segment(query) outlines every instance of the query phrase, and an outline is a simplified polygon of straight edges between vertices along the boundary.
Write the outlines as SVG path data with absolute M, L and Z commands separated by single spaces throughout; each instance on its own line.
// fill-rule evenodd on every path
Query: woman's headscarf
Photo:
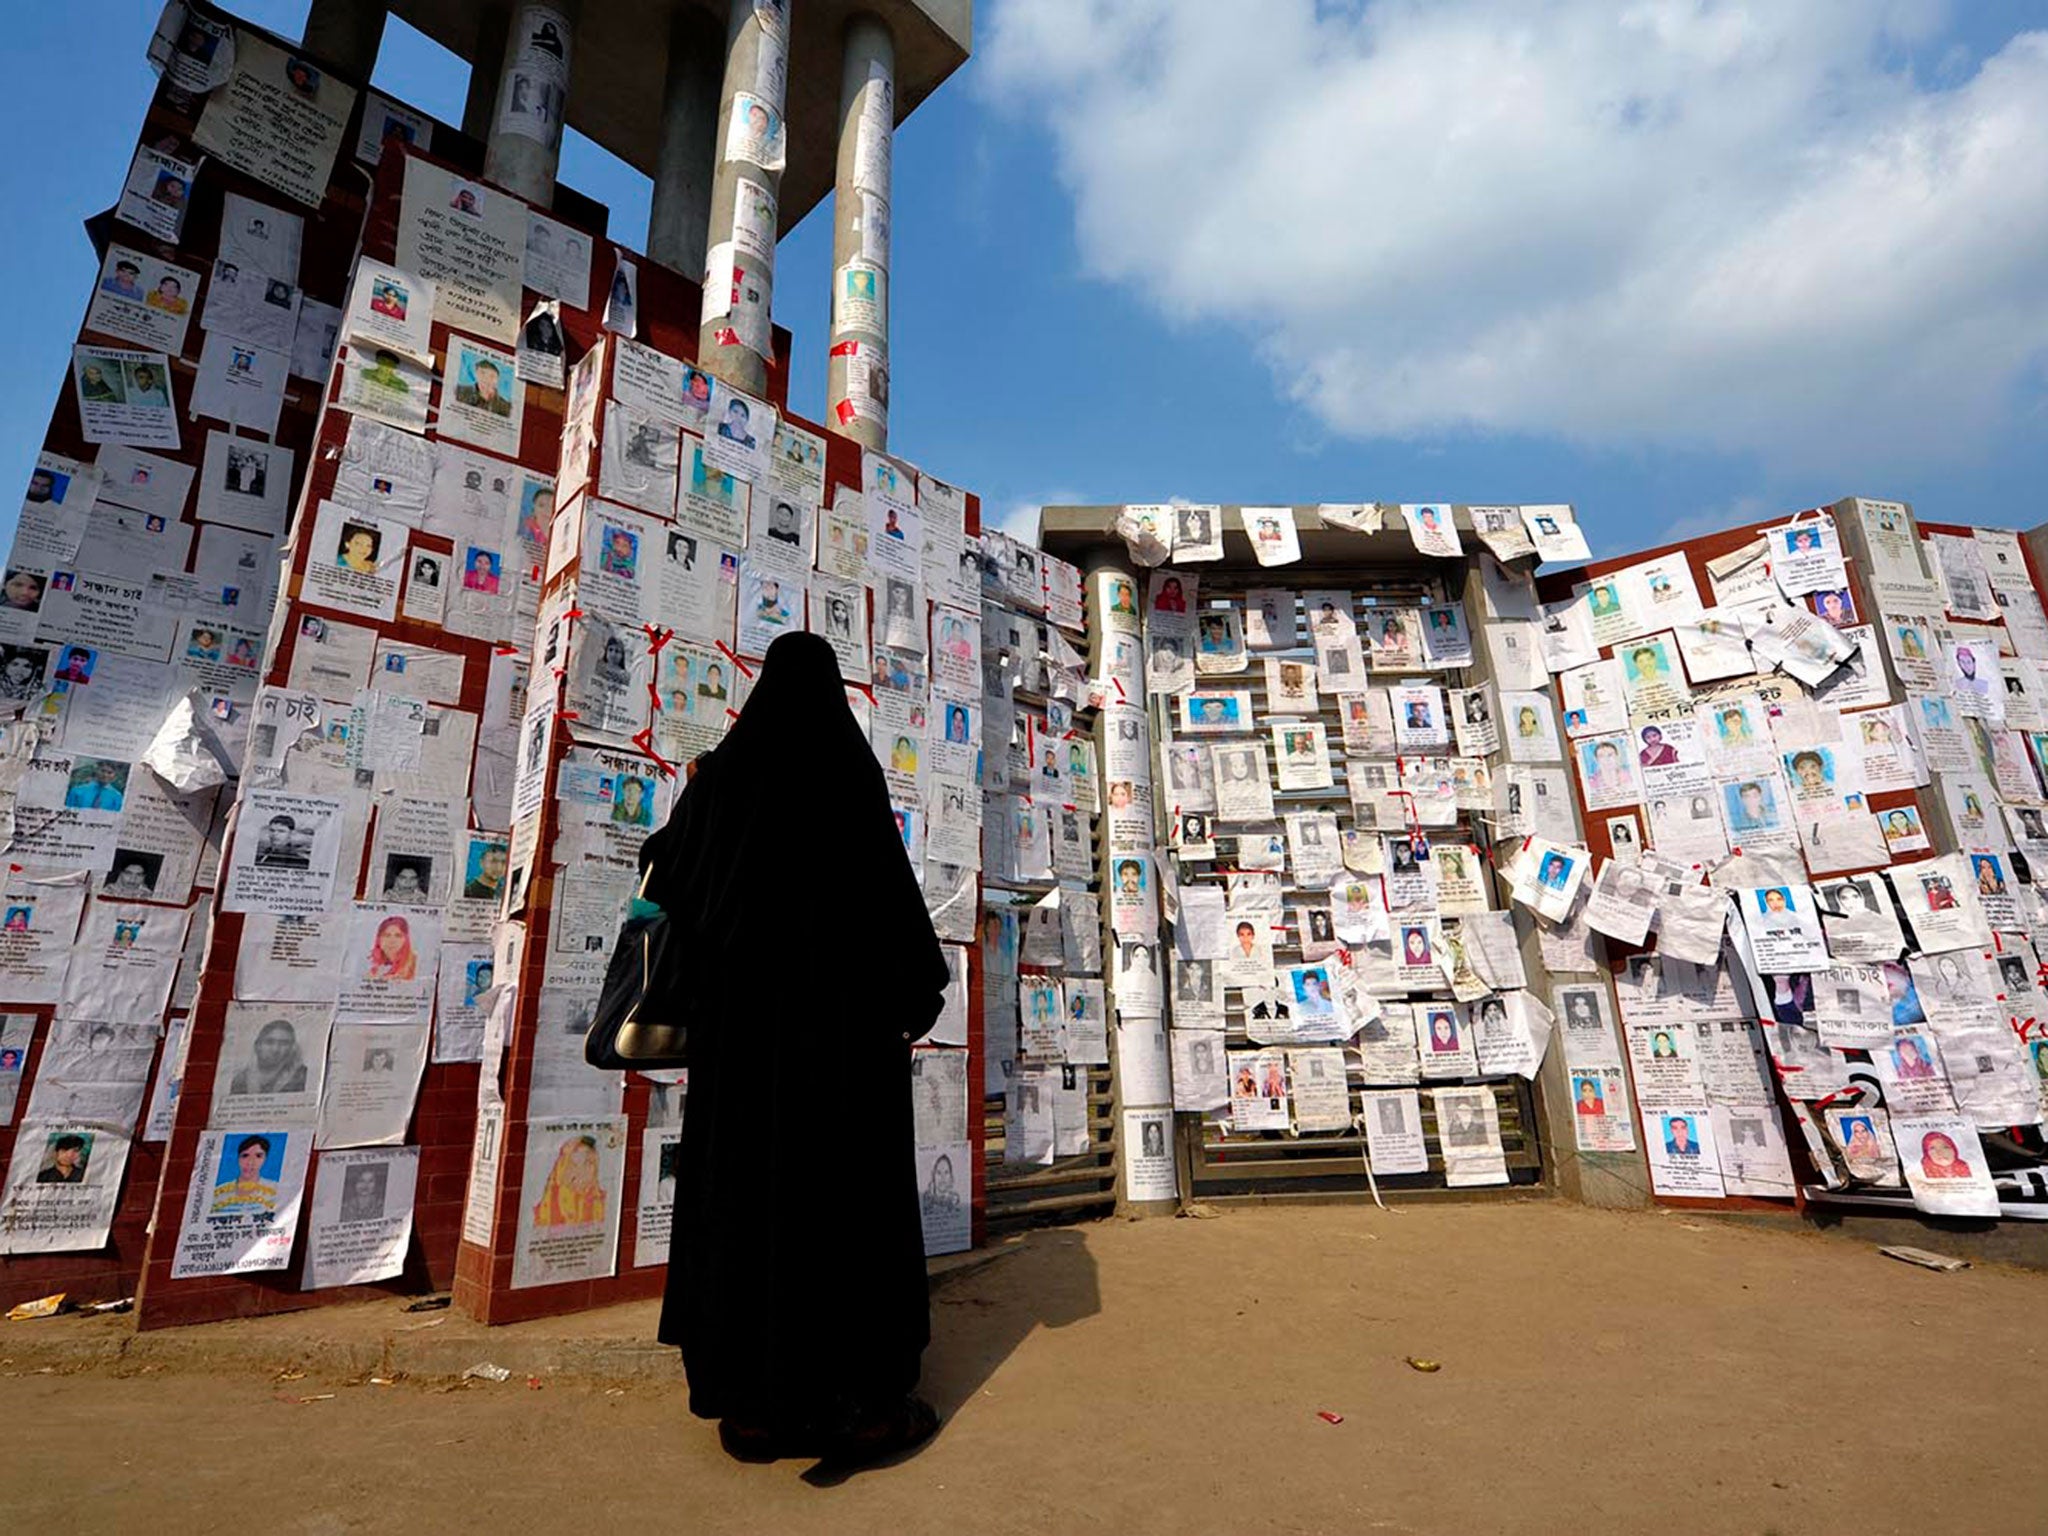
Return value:
M 417 973 L 417 957 L 411 941 L 409 925 L 403 917 L 394 915 L 385 918 L 378 926 L 372 944 L 367 973 L 372 978 L 398 980 L 414 980 Z M 386 959 L 381 942 L 385 931 L 394 926 L 398 928 L 405 941 L 396 957 Z
M 1968 1178 L 1973 1175 L 1970 1166 L 1962 1158 L 1954 1140 L 1946 1134 L 1938 1131 L 1930 1131 L 1923 1136 L 1922 1169 L 1925 1176 L 1937 1178 Z M 1932 1154 L 1937 1143 L 1948 1148 L 1951 1160 L 1945 1164 L 1938 1162 Z
M 558 1150 L 534 1213 L 536 1227 L 579 1226 L 601 1223 L 605 1217 L 605 1195 L 596 1140 L 586 1134 L 566 1141 Z M 574 1172 L 587 1151 L 589 1166 L 588 1180 Z

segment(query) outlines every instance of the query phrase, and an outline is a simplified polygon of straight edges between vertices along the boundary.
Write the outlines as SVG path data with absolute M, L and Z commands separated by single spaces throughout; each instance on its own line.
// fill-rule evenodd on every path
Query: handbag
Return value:
M 630 907 L 608 965 L 595 1014 L 585 1038 L 586 1063 L 606 1071 L 675 1069 L 687 1066 L 688 1020 L 682 1006 L 680 944 L 668 914 L 645 898 L 651 864 Z

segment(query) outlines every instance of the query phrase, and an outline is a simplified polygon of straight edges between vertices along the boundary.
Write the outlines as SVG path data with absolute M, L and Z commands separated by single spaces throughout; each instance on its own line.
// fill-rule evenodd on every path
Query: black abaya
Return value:
M 694 962 L 683 999 L 689 1022 L 689 1073 L 671 1253 L 659 1338 L 682 1348 L 694 1414 L 790 1428 L 844 1422 L 911 1391 L 930 1330 L 915 1171 L 908 1046 L 935 1023 L 949 974 L 894 820 L 880 769 L 847 704 L 833 653 L 821 638 L 799 634 L 777 639 L 729 736 L 707 756 L 642 856 L 650 898 L 668 912 Z

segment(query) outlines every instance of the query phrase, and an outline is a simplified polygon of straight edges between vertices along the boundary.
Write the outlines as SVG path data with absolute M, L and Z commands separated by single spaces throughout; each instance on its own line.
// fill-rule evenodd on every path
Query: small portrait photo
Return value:
M 1757 746 L 1757 737 L 1746 706 L 1731 705 L 1721 709 L 1713 718 L 1716 735 L 1723 746 L 1733 748 Z
M 1575 862 L 1565 854 L 1552 850 L 1543 855 L 1538 871 L 1538 884 L 1547 889 L 1561 891 L 1566 888 Z
M 76 381 L 80 400 L 86 404 L 122 404 L 126 402 L 126 386 L 120 366 L 88 355 L 77 362 L 76 369 Z
M 1999 857 L 1994 854 L 1971 854 L 1970 859 L 1971 871 L 1980 895 L 2001 896 L 2007 894 L 2007 883 Z
M 345 1174 L 338 1218 L 343 1223 L 378 1221 L 383 1219 L 390 1170 L 389 1163 L 365 1163 L 351 1165 Z
M 227 468 L 221 477 L 221 488 L 240 496 L 262 496 L 270 478 L 270 453 L 255 446 L 232 446 L 227 451 Z
M 272 816 L 258 831 L 253 861 L 255 866 L 265 868 L 309 869 L 316 828 L 310 825 L 300 827 L 299 819 L 290 814 L 281 812 Z
M 46 1135 L 34 1182 L 40 1185 L 59 1184 L 82 1184 L 86 1182 L 95 1138 L 94 1133 L 86 1131 L 60 1130 Z
M 381 900 L 417 905 L 429 899 L 432 883 L 434 859 L 429 855 L 403 854 L 393 853 L 386 856 L 381 883 Z
M 365 1073 L 391 1074 L 396 1072 L 396 1057 L 394 1049 L 388 1046 L 371 1045 L 364 1048 L 361 1070 Z
M 187 180 L 168 169 L 159 169 L 150 193 L 150 201 L 166 206 L 182 208 L 188 198 L 189 188 Z
M 287 83 L 296 94 L 309 99 L 317 98 L 322 80 L 322 72 L 301 58 L 289 57 L 285 66 L 285 76 Z
M 32 931 L 32 905 L 7 905 L 4 910 L 4 916 L 0 916 L 0 932 L 27 934 Z
M 21 568 L 8 568 L 0 579 L 0 609 L 24 612 L 33 612 L 39 609 L 45 589 L 45 580 L 41 574 Z
M 509 859 L 509 846 L 506 840 L 485 837 L 471 836 L 465 861 L 463 899 L 496 901 L 502 893 Z
M 1883 1153 L 1874 1131 L 1874 1123 L 1868 1115 L 1848 1115 L 1840 1120 L 1839 1133 L 1845 1154 L 1853 1170 L 1856 1164 L 1863 1162 L 1877 1162 L 1882 1160 Z
M 1653 684 L 1668 681 L 1672 672 L 1672 666 L 1663 641 L 1640 641 L 1626 650 L 1626 666 L 1627 681 L 1635 685 Z
M 1885 811 L 1881 819 L 1883 831 L 1887 844 L 1895 847 L 1901 844 L 1925 839 L 1917 807 L 1902 806 Z
M 195 625 L 188 632 L 185 651 L 186 659 L 210 662 L 220 662 L 222 655 L 222 639 L 218 630 L 204 625 Z
M 1899 1035 L 1890 1048 L 1890 1058 L 1895 1075 L 1901 1079 L 1929 1080 L 1936 1076 L 1935 1056 L 1927 1041 L 1919 1035 Z
M 131 765 L 108 759 L 79 757 L 73 759 L 63 803 L 67 808 L 118 811 L 123 808 Z
M 1820 535 L 1817 527 L 1809 525 L 1790 527 L 1781 531 L 1784 549 L 1789 554 L 1816 553 L 1821 547 Z
M 0 699 L 20 703 L 33 701 L 44 692 L 44 672 L 48 662 L 49 653 L 46 649 L 26 646 L 0 645 Z
M 738 504 L 739 479 L 704 460 L 702 444 L 693 447 L 689 490 L 691 495 L 705 499 L 725 508 L 736 508 Z
M 1185 696 L 1184 706 L 1191 729 L 1230 731 L 1240 728 L 1241 713 L 1238 701 L 1234 696 L 1214 694 L 1192 694 Z
M 1665 1153 L 1672 1157 L 1697 1157 L 1700 1149 L 1692 1119 L 1686 1115 L 1668 1114 L 1661 1117 Z
M 125 392 L 128 404 L 165 407 L 169 405 L 168 380 L 154 364 L 130 362 L 122 365 Z
M 277 1213 L 279 1187 L 288 1135 L 278 1134 L 229 1135 L 223 1139 L 208 1208 L 208 1219 L 232 1219 L 246 1217 L 268 1220 Z
M 1213 1000 L 1213 961 L 1177 958 L 1174 969 L 1175 1000 L 1185 1002 L 1208 1002 Z
M 380 920 L 372 939 L 369 954 L 365 957 L 363 974 L 367 979 L 410 983 L 418 978 L 419 956 L 413 945 L 410 921 L 402 915 L 392 914 Z
M 1755 890 L 1752 894 L 1758 912 L 1767 917 L 1776 916 L 1797 911 L 1797 906 L 1789 887 L 1781 886 Z
M 732 442 L 743 448 L 755 448 L 757 441 L 751 422 L 751 409 L 747 401 L 735 395 L 727 400 L 723 416 L 715 431 L 720 439 Z
M 1729 833 L 1739 836 L 1743 833 L 1775 830 L 1782 825 L 1773 782 L 1769 780 L 1740 780 L 1722 785 L 1723 807 Z
M 151 899 L 155 893 L 165 855 L 160 852 L 151 852 L 117 847 L 103 878 L 102 892 L 107 898 L 134 900 Z
M 1924 1177 L 1932 1179 L 1971 1178 L 1973 1174 L 1970 1165 L 1964 1160 L 1956 1143 L 1948 1134 L 1940 1131 L 1929 1131 L 1923 1134 L 1921 1144 L 1921 1170 Z
M 474 959 L 465 963 L 462 1007 L 475 1007 L 480 996 L 495 986 L 495 972 L 494 961 L 487 959 Z
M 458 344 L 457 404 L 502 417 L 509 417 L 512 411 L 511 380 L 504 366 L 496 357 L 467 345 Z
M 601 572 L 629 579 L 636 579 L 640 542 L 638 534 L 629 529 L 607 524 L 603 526 L 600 542 L 599 567 Z
M 335 567 L 363 574 L 374 574 L 378 569 L 378 556 L 381 545 L 381 530 L 366 524 L 344 520 L 336 544 L 334 561 Z
M 1958 904 L 1952 883 L 1946 875 L 1932 874 L 1919 876 L 1919 882 L 1930 912 L 1953 910 Z
M 502 557 L 498 552 L 470 545 L 464 556 L 462 584 L 464 590 L 487 595 L 497 595 L 501 589 L 501 571 Z
M 1812 612 L 1834 627 L 1841 628 L 1857 623 L 1857 614 L 1853 594 L 1849 588 L 1822 590 L 1812 594 L 1807 598 Z
M 652 826 L 655 787 L 651 779 L 628 774 L 618 774 L 611 779 L 612 808 L 609 819 L 613 824 L 633 826 Z
M 1604 1087 L 1598 1075 L 1584 1074 L 1573 1074 L 1572 1085 L 1575 1111 L 1580 1115 L 1599 1116 L 1605 1114 Z
M 240 1096 L 305 1092 L 308 1080 L 308 1070 L 295 1026 L 290 1020 L 279 1016 L 263 1023 L 251 1041 L 248 1058 L 235 1071 L 230 1079 L 228 1091 L 231 1096 Z
M 1433 947 L 1428 927 L 1424 925 L 1402 926 L 1399 963 L 1412 967 L 1428 967 L 1434 964 Z
M 1335 1011 L 1328 969 L 1320 965 L 1296 967 L 1293 973 L 1293 998 L 1295 1008 L 1303 1015 L 1326 1016 Z
M 1458 1148 L 1475 1148 L 1487 1146 L 1488 1141 L 1485 1117 L 1481 1107 L 1474 1099 L 1462 1095 L 1448 1103 L 1448 1117 L 1439 1127 L 1441 1140 L 1444 1146 Z
M 716 389 L 716 382 L 711 375 L 687 363 L 683 368 L 680 396 L 685 425 L 701 432 L 708 423 L 708 415 Z
M 97 664 L 98 651 L 81 645 L 67 644 L 59 654 L 58 664 L 51 680 L 62 692 L 73 685 L 83 685 L 90 682 Z M 0 655 L 4 655 L 10 648 L 0 648 Z M 37 657 L 43 652 L 30 652 Z
M 377 275 L 372 280 L 369 307 L 373 313 L 402 322 L 406 319 L 409 306 L 409 292 L 401 281 L 389 276 Z
M 1792 777 L 1795 793 L 1804 798 L 1824 797 L 1834 791 L 1836 777 L 1834 755 L 1830 748 L 1802 748 L 1786 755 L 1785 762 Z
M 1589 587 L 1587 595 L 1588 609 L 1591 615 L 1596 618 L 1620 615 L 1623 605 L 1618 584 L 1613 579 L 1593 582 Z

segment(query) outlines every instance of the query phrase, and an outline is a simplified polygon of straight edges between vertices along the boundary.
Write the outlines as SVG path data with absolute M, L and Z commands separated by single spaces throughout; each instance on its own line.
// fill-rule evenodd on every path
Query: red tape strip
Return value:
M 643 729 L 631 738 L 632 743 L 640 748 L 655 763 L 657 770 L 663 777 L 673 779 L 676 775 L 676 766 L 660 754 L 654 743 L 651 726 Z

